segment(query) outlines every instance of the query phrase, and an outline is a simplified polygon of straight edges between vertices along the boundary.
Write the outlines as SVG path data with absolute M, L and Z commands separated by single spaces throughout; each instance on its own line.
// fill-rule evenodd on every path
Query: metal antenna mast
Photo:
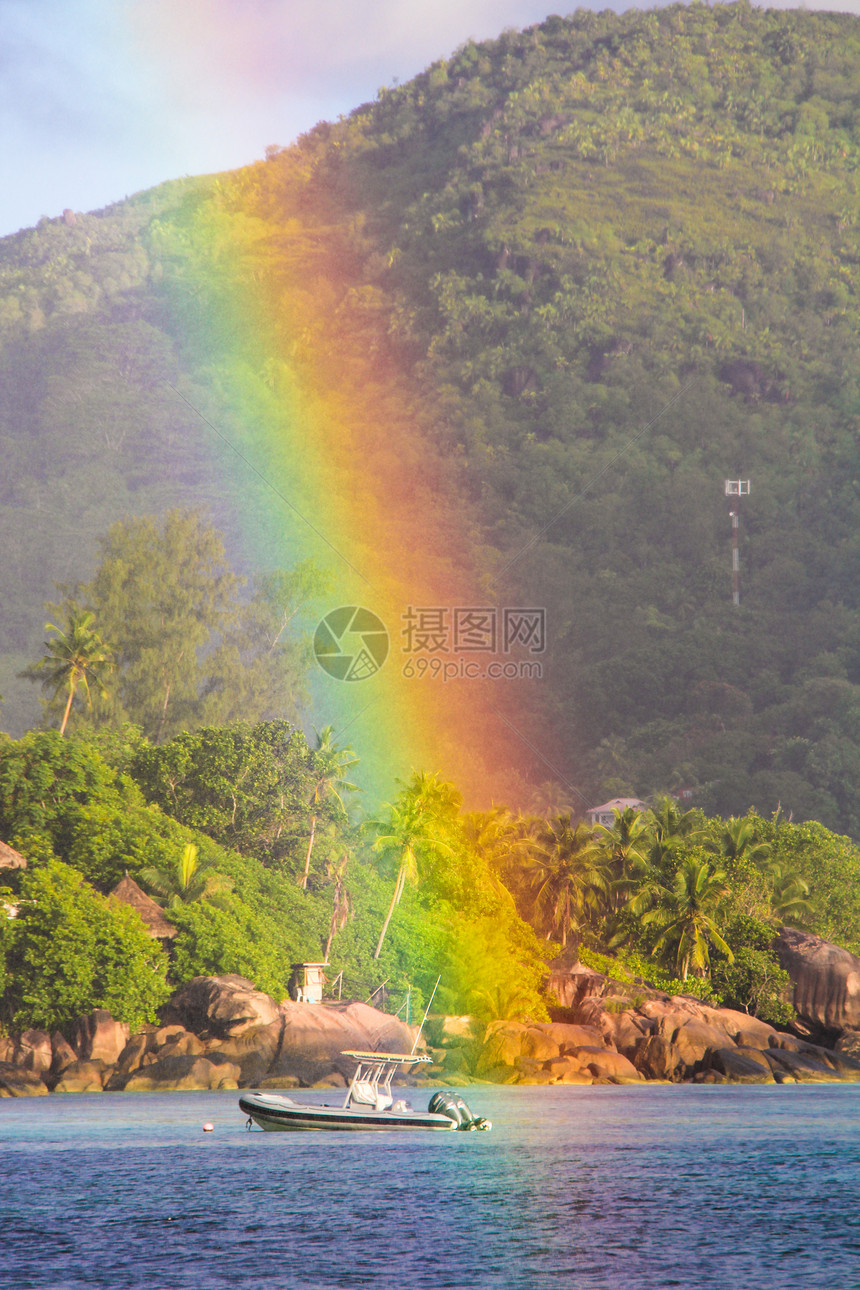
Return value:
M 731 499 L 730 506 L 730 512 L 732 527 L 732 598 L 735 605 L 740 605 L 739 527 L 739 507 L 740 497 L 750 494 L 750 480 L 725 480 L 725 495 Z

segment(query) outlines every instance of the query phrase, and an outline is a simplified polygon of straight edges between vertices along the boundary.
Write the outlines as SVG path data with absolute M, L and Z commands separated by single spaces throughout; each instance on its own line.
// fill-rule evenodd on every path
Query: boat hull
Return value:
M 240 1098 L 239 1105 L 241 1110 L 265 1131 L 392 1131 L 424 1130 L 451 1131 L 457 1127 L 454 1121 L 447 1116 L 428 1112 L 378 1110 L 354 1106 L 346 1108 L 298 1103 L 279 1095 L 249 1094 Z

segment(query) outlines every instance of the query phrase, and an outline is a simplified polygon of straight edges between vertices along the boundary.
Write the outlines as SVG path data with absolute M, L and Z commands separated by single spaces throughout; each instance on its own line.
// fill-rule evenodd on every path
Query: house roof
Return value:
M 177 929 L 166 920 L 163 909 L 140 888 L 138 884 L 126 873 L 125 877 L 119 882 L 110 895 L 135 910 L 146 925 L 152 937 L 158 939 L 171 939 L 177 935 Z
M 617 810 L 622 812 L 630 807 L 636 810 L 647 810 L 647 803 L 639 799 L 631 798 L 615 798 L 601 805 L 588 808 L 586 814 L 599 813 L 606 813 Z
M 27 868 L 27 859 L 5 843 L 0 840 L 0 869 L 10 869 Z

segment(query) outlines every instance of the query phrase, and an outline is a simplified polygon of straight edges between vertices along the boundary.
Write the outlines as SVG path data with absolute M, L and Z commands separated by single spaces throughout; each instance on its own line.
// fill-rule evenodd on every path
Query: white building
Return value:
M 615 812 L 622 812 L 630 808 L 638 812 L 649 810 L 648 804 L 640 799 L 628 798 L 615 798 L 601 805 L 587 809 L 585 813 L 590 825 L 594 827 L 600 824 L 610 829 L 616 820 Z

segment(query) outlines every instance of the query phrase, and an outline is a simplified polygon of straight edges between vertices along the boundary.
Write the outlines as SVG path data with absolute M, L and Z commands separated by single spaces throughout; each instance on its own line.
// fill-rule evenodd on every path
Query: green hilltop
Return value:
M 242 569 L 235 499 L 215 469 L 212 440 L 170 387 L 185 380 L 211 408 L 234 376 L 236 350 L 261 374 L 268 360 L 220 306 L 230 286 L 265 267 L 270 302 L 315 294 L 317 327 L 292 337 L 297 358 L 322 371 L 351 346 L 408 375 L 424 450 L 473 517 L 487 583 L 499 603 L 522 596 L 548 609 L 549 658 L 543 713 L 555 763 L 586 796 L 688 789 L 708 814 L 782 810 L 860 837 L 860 579 L 856 576 L 860 518 L 857 183 L 860 154 L 860 20 L 848 15 L 696 5 L 622 14 L 581 12 L 457 51 L 451 58 L 251 167 L 227 176 L 174 183 L 97 213 L 47 221 L 0 243 L 0 508 L 7 538 L 0 578 L 0 716 L 13 734 L 36 721 L 35 695 L 14 676 L 38 655 L 52 585 L 92 576 L 98 539 L 114 520 L 190 504 L 208 507 Z M 742 605 L 732 605 L 727 478 L 752 480 L 741 518 Z

